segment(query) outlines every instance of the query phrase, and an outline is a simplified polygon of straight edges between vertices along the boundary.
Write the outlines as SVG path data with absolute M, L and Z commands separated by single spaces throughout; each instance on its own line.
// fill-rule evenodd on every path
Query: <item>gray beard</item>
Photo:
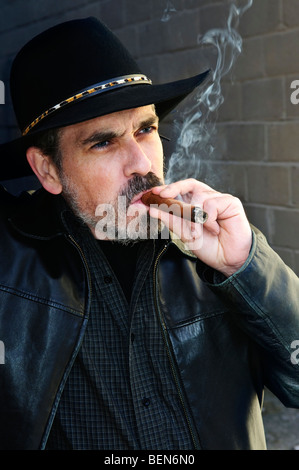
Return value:
M 121 206 L 122 213 L 122 217 L 127 219 L 127 215 L 132 199 L 139 193 L 150 189 L 164 183 L 154 173 L 150 172 L 144 176 L 135 175 L 128 183 L 128 184 L 120 189 L 118 196 L 118 200 L 108 204 L 113 210 L 112 214 L 100 215 L 96 215 L 96 209 L 92 210 L 83 209 L 80 204 L 79 193 L 68 177 L 62 173 L 60 177 L 63 189 L 62 194 L 73 212 L 79 219 L 91 229 L 95 229 L 96 238 L 105 239 L 111 239 L 120 243 L 126 245 L 149 239 L 158 238 L 161 232 L 162 228 L 160 220 L 154 219 L 149 216 L 147 211 L 137 217 L 131 217 L 129 222 L 125 221 L 121 227 L 118 215 L 120 197 L 125 199 L 125 204 Z M 106 231 L 101 231 L 102 235 L 98 237 L 99 231 L 96 229 L 101 225 L 105 226 Z

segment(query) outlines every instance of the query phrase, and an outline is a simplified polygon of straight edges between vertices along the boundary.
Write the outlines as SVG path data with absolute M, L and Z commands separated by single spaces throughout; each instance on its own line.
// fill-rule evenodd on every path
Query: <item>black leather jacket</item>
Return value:
M 239 272 L 227 279 L 217 279 L 217 273 L 213 273 L 175 242 L 166 243 L 156 260 L 154 269 L 156 310 L 180 398 L 196 449 L 265 449 L 261 410 L 264 385 L 268 386 L 286 406 L 299 407 L 299 365 L 291 361 L 292 342 L 299 339 L 299 280 L 269 247 L 261 233 L 254 229 L 252 250 L 246 263 Z M 88 266 L 80 247 L 64 230 L 53 208 L 53 197 L 43 190 L 15 199 L 3 190 L 0 195 L 1 204 L 0 325 L 0 339 L 5 346 L 5 364 L 0 364 L 0 449 L 44 449 L 64 385 L 80 346 L 88 320 L 91 292 Z

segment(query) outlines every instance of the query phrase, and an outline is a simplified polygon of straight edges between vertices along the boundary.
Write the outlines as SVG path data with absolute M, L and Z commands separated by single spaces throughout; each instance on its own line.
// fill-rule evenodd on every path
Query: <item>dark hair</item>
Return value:
M 60 139 L 60 128 L 53 128 L 55 129 L 50 129 L 42 132 L 36 135 L 33 140 L 32 145 L 39 148 L 44 154 L 50 157 L 59 171 L 61 168 L 61 162 Z

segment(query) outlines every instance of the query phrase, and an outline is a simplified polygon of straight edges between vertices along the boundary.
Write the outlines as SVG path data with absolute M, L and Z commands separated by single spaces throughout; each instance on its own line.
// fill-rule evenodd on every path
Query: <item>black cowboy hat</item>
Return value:
M 22 136 L 16 140 L 0 145 L 0 154 L 5 166 L 1 171 L 0 177 L 2 180 L 15 178 L 32 174 L 25 157 L 26 150 L 34 141 L 34 137 L 42 131 L 73 124 L 114 112 L 155 103 L 158 116 L 162 119 L 185 97 L 203 82 L 207 75 L 208 71 L 190 78 L 165 84 L 153 85 L 148 77 L 142 74 L 136 62 L 114 34 L 96 18 L 91 17 L 86 19 L 74 20 L 59 24 L 38 35 L 25 45 L 16 56 L 12 65 L 10 80 L 10 88 L 15 113 Z

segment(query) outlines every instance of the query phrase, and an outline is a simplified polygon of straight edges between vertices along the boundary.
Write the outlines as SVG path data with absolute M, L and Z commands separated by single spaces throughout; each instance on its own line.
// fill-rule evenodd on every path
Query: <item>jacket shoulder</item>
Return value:
M 0 185 L 0 216 L 5 218 L 11 214 L 15 212 L 25 204 L 29 202 L 31 197 L 31 191 L 26 191 L 22 192 L 19 196 L 15 196 L 8 191 L 6 189 L 3 185 Z
M 4 188 L 0 186 L 0 221 L 5 224 L 8 223 L 9 227 L 16 229 L 20 233 L 31 237 L 48 239 L 61 233 L 62 229 L 59 214 L 59 202 L 62 198 L 61 195 L 55 195 L 51 194 L 42 188 L 30 191 L 25 191 L 17 196 L 12 195 Z

